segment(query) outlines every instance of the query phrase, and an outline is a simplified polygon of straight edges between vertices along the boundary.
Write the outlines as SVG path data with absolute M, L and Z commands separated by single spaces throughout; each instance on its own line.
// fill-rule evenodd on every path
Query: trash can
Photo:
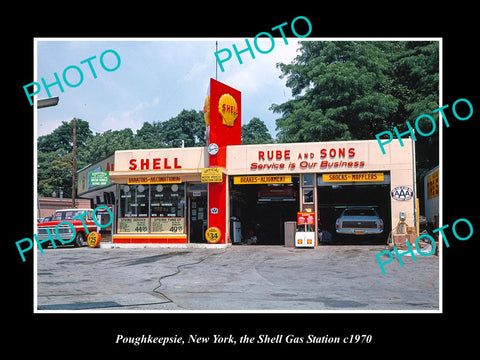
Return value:
M 231 217 L 231 231 L 232 243 L 235 244 L 241 244 L 242 240 L 241 229 L 241 223 L 238 218 L 234 217 Z
M 298 224 L 294 221 L 286 221 L 288 222 L 284 222 L 284 246 L 287 247 L 294 247 L 295 245 L 295 236 L 297 225 Z

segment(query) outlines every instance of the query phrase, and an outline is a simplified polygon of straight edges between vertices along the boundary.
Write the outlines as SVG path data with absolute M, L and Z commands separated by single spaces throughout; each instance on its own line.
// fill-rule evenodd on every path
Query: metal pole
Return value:
M 414 207 L 414 225 L 417 236 L 418 238 L 419 234 L 419 230 L 417 222 L 417 205 L 416 207 L 417 201 L 416 202 L 417 197 L 416 176 L 416 161 L 415 142 L 414 140 L 411 136 L 412 146 L 412 159 L 413 165 L 413 191 L 414 195 L 413 199 Z M 415 130 L 413 130 L 413 131 L 415 135 Z
M 74 116 L 73 121 L 73 162 L 72 167 L 73 165 L 72 188 L 72 207 L 75 208 L 76 198 L 76 189 L 75 185 L 76 179 L 76 119 Z
M 215 72 L 216 70 L 215 79 L 215 80 L 219 80 L 217 78 L 218 65 L 218 61 L 216 56 L 216 67 Z M 216 41 L 216 52 L 218 52 L 218 41 Z

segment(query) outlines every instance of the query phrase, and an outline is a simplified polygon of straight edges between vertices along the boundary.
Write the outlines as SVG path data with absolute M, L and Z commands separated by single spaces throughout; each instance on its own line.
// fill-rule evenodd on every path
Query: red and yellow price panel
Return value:
M 217 243 L 220 241 L 221 237 L 221 230 L 216 227 L 211 227 L 206 230 L 205 235 L 207 242 L 212 243 Z

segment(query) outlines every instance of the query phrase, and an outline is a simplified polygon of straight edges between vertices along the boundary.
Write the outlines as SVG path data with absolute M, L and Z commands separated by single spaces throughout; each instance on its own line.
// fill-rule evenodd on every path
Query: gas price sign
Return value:
M 206 240 L 210 243 L 216 243 L 220 241 L 221 237 L 221 230 L 216 227 L 211 227 L 206 230 L 205 235 Z
M 315 213 L 313 212 L 297 212 L 297 225 L 315 225 Z

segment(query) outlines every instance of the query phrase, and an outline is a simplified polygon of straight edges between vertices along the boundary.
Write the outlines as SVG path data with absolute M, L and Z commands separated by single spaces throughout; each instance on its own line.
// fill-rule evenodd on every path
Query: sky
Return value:
M 202 110 L 210 78 L 215 78 L 215 42 L 218 41 L 218 50 L 228 48 L 232 53 L 232 58 L 223 63 L 224 72 L 218 67 L 216 79 L 242 92 L 242 126 L 255 117 L 260 118 L 275 137 L 275 120 L 280 116 L 268 109 L 273 104 L 280 104 L 291 99 L 291 90 L 285 86 L 286 78 L 280 80 L 281 73 L 275 63 L 290 63 L 298 53 L 298 38 L 288 38 L 288 44 L 281 38 L 275 38 L 275 45 L 269 53 L 263 54 L 258 52 L 253 45 L 253 39 L 249 39 L 255 55 L 254 60 L 248 51 L 241 53 L 243 64 L 238 63 L 231 44 L 236 44 L 239 51 L 246 48 L 245 38 L 209 39 L 58 39 L 36 38 L 36 70 L 33 81 L 40 83 L 54 84 L 56 72 L 63 86 L 63 93 L 58 85 L 49 86 L 50 96 L 59 96 L 58 106 L 37 109 L 37 136 L 49 134 L 64 121 L 70 121 L 73 117 L 88 121 L 93 133 L 102 133 L 108 129 L 117 130 L 131 128 L 134 132 L 147 122 L 165 121 L 177 115 L 184 109 Z M 120 64 L 116 70 L 106 71 L 100 63 L 101 54 L 107 50 L 114 50 L 120 58 Z M 114 69 L 119 63 L 113 52 L 106 52 L 103 58 L 106 69 Z M 269 38 L 259 38 L 258 47 L 265 51 L 271 47 Z M 41 99 L 49 97 L 43 85 L 36 98 Z M 72 85 L 79 83 L 77 87 L 70 87 L 63 81 L 63 73 Z M 97 79 L 93 76 L 90 65 L 94 68 Z M 83 76 L 82 80 L 75 66 L 79 68 Z M 224 51 L 219 55 L 222 60 L 226 55 Z

